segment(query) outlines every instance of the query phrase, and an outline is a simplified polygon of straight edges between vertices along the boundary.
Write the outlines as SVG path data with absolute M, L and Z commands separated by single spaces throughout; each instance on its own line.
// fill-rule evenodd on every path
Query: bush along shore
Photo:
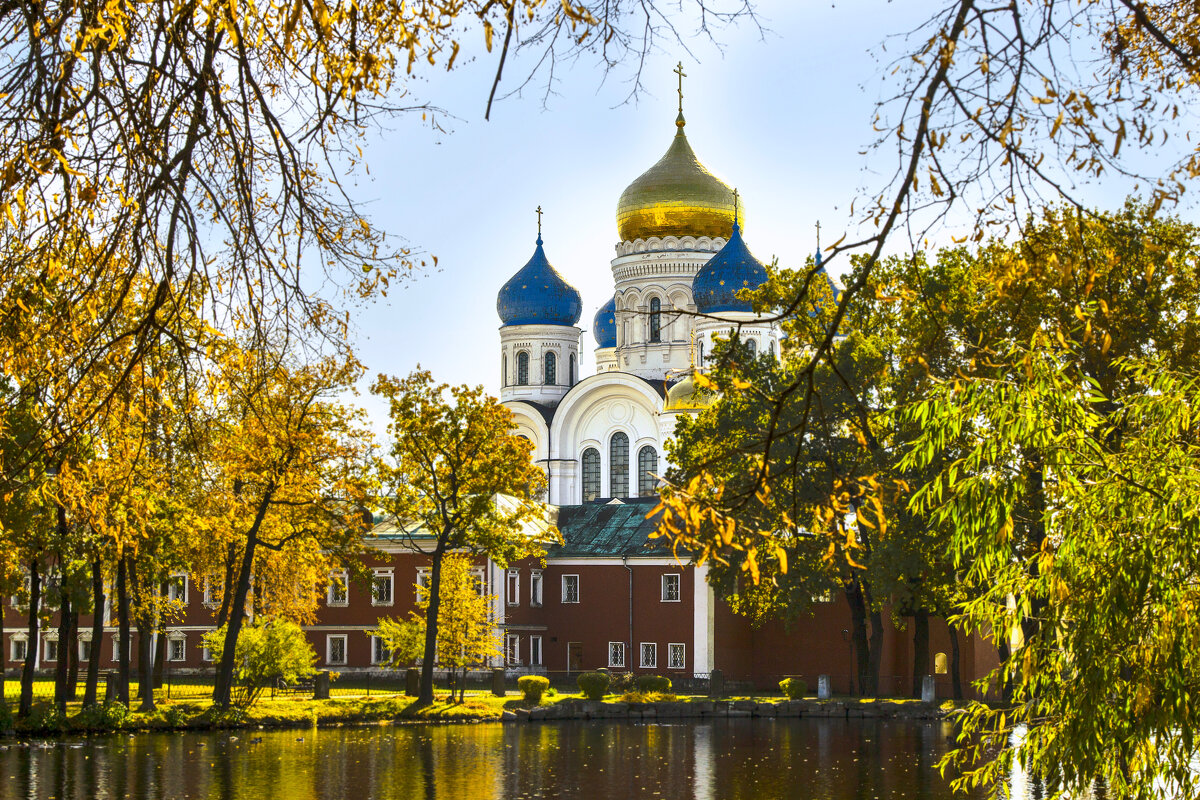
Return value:
M 582 695 L 549 695 L 532 702 L 518 694 L 467 696 L 463 702 L 441 700 L 421 708 L 413 698 L 400 695 L 385 697 L 351 697 L 326 700 L 296 699 L 263 700 L 248 708 L 219 709 L 206 702 L 163 702 L 152 712 L 131 711 L 118 702 L 80 710 L 77 706 L 64 714 L 48 703 L 38 703 L 25 719 L 14 719 L 10 710 L 0 704 L 0 734 L 11 736 L 53 736 L 111 732 L 208 730 L 247 728 L 303 728 L 374 724 L 502 722 L 511 723 L 570 720 L 651 721 L 663 719 L 784 718 L 865 718 L 938 719 L 953 709 L 951 702 L 938 705 L 905 700 L 838 698 L 828 700 L 755 697 L 724 699 L 651 693 L 627 693 L 593 701 Z

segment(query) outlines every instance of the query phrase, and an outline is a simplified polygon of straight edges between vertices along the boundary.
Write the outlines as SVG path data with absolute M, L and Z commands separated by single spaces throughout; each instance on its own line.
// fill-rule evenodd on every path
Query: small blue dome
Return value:
M 497 298 L 497 312 L 504 326 L 515 325 L 538 324 L 573 326 L 579 321 L 582 309 L 581 295 L 549 263 L 544 253 L 542 240 L 539 234 L 535 252 L 526 265 L 520 270 L 501 288 Z
M 694 300 L 698 311 L 702 313 L 715 313 L 736 311 L 749 313 L 753 310 L 750 303 L 737 297 L 737 292 L 744 288 L 756 289 L 767 280 L 766 267 L 750 253 L 741 236 L 739 225 L 735 222 L 729 239 L 725 246 L 704 265 L 695 276 L 692 286 Z
M 596 313 L 593 323 L 593 334 L 599 348 L 616 347 L 615 300 L 615 296 L 607 301 Z

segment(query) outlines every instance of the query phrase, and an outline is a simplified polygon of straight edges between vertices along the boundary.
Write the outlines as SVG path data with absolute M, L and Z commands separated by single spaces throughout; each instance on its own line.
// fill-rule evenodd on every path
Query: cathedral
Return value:
M 658 477 L 665 472 L 664 443 L 672 436 L 678 415 L 698 412 L 710 398 L 697 394 L 691 377 L 717 339 L 735 331 L 753 352 L 779 353 L 780 328 L 756 313 L 738 291 L 757 288 L 768 278 L 765 266 L 752 255 L 742 235 L 746 220 L 736 191 L 709 172 L 698 159 L 686 137 L 681 92 L 675 134 L 664 156 L 623 190 L 617 205 L 616 257 L 611 261 L 614 291 L 593 318 L 596 375 L 579 376 L 580 320 L 583 306 L 580 295 L 550 264 L 539 229 L 533 257 L 502 287 L 497 297 L 501 346 L 501 401 L 514 413 L 518 432 L 533 443 L 535 460 L 547 470 L 549 504 L 560 506 L 588 503 L 601 498 L 631 498 L 656 496 Z

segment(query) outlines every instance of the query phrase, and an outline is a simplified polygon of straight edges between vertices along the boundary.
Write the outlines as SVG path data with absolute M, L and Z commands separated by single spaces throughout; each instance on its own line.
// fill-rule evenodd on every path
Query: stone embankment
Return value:
M 658 721 L 668 719 L 780 718 L 913 719 L 941 719 L 947 712 L 936 704 L 882 700 L 865 702 L 829 700 L 799 700 L 776 702 L 747 700 L 741 701 L 696 701 L 690 702 L 604 703 L 596 701 L 565 700 L 553 705 L 503 712 L 501 719 L 506 722 L 534 722 L 568 720 L 603 720 Z

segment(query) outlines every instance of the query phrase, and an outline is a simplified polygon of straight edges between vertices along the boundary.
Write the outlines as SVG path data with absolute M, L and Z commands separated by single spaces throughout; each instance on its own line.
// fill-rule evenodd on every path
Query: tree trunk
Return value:
M 927 609 L 919 608 L 914 612 L 914 620 L 913 643 L 914 650 L 912 684 L 912 690 L 911 697 L 920 699 L 921 695 L 923 677 L 931 673 L 929 662 L 929 613 Z
M 105 595 L 101 560 L 97 558 L 92 563 L 92 591 L 93 601 L 92 632 L 83 705 L 87 707 L 96 704 L 98 700 L 99 669 L 103 642 Z
M 272 483 L 266 489 L 258 507 L 255 518 L 248 532 L 226 630 L 222 653 L 215 680 L 213 695 L 213 705 L 227 709 L 230 704 L 237 643 L 244 619 L 254 561 L 255 550 L 258 542 L 257 533 L 260 529 L 274 493 L 274 487 Z
M 433 554 L 429 586 L 429 601 L 426 612 L 426 632 L 422 666 L 421 682 L 417 704 L 418 708 L 433 704 L 433 672 L 436 650 L 438 615 L 440 604 L 440 574 L 443 550 L 440 544 Z
M 1012 684 L 1007 673 L 1008 665 L 1011 655 L 1010 646 L 1006 635 L 1004 635 L 997 647 L 1001 674 L 1000 698 L 1002 703 L 1007 704 L 1011 702 L 1012 698 Z
M 953 625 L 948 623 L 948 627 L 951 646 L 951 675 L 953 699 L 958 700 L 963 700 L 963 692 L 961 676 L 961 662 L 960 645 L 957 630 Z
M 216 622 L 217 629 L 224 626 L 228 620 L 234 592 L 232 590 L 236 576 L 235 569 L 237 561 L 237 547 L 232 543 L 228 545 L 225 560 L 224 581 L 222 585 L 222 598 Z
M 879 679 L 882 655 L 883 633 L 882 613 L 877 610 L 869 610 L 869 617 L 871 625 L 869 663 L 869 679 L 867 696 L 876 697 L 879 693 Z M 869 593 L 866 598 L 869 604 Z
M 162 686 L 166 661 L 168 657 L 168 638 L 165 630 L 160 630 L 157 636 L 156 656 L 153 673 L 155 686 Z
M 61 711 L 65 711 L 67 699 L 67 682 L 69 670 L 69 657 L 71 614 L 71 602 L 66 587 L 67 576 L 63 573 L 60 577 L 59 590 L 59 619 L 57 649 L 57 656 L 55 664 L 55 677 L 54 700 L 55 704 Z
M 21 690 L 18 711 L 18 716 L 23 718 L 28 716 L 32 708 L 34 672 L 38 650 L 40 646 L 38 611 L 41 599 L 41 585 L 37 559 L 30 560 L 30 591 L 28 613 L 26 657 L 24 661 L 21 680 Z
M 845 592 L 852 616 L 852 640 L 855 648 L 858 689 L 859 695 L 866 695 L 870 677 L 870 651 L 867 635 L 867 617 L 866 608 L 860 587 L 856 579 L 845 583 Z M 854 692 L 853 681 L 850 692 Z
M 128 559 L 123 553 L 118 562 L 117 576 L 118 622 L 118 662 L 119 680 L 117 690 L 117 700 L 129 706 L 129 689 L 131 674 L 131 647 L 130 610 L 127 575 L 128 571 Z
M 73 604 L 72 608 L 68 643 L 69 647 L 69 664 L 67 676 L 66 696 L 68 701 L 75 701 L 77 694 L 77 689 L 79 665 L 79 629 L 80 609 L 78 604 Z
M 146 596 L 154 589 L 144 590 L 136 569 L 131 569 L 129 577 L 133 593 L 140 598 L 139 609 L 135 622 L 138 636 L 138 681 L 139 711 L 148 712 L 155 710 L 153 675 L 154 655 L 154 630 L 153 607 L 157 604 L 146 602 L 152 598 Z

